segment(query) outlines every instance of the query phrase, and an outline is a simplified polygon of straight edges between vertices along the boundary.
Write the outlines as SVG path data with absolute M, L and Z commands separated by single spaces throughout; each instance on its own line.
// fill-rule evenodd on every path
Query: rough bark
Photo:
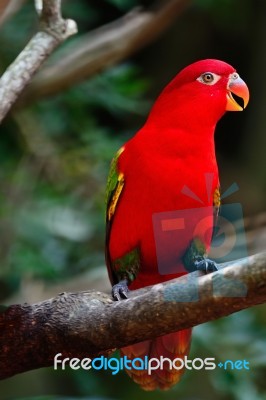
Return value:
M 41 367 L 53 365 L 53 358 L 58 353 L 62 353 L 62 357 L 93 357 L 127 345 L 193 326 L 225 316 L 252 306 L 266 302 L 266 252 L 223 265 L 218 272 L 203 276 L 196 272 L 174 280 L 135 291 L 130 293 L 130 299 L 115 303 L 107 294 L 92 291 L 76 293 L 63 293 L 52 299 L 33 305 L 13 305 L 2 309 L 0 316 L 0 378 L 5 378 L 20 372 Z

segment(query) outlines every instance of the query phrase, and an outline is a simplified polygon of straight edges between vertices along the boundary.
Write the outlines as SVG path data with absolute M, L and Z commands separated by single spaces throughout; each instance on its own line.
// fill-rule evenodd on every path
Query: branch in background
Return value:
M 19 127 L 18 131 L 20 134 L 24 147 L 25 159 L 30 156 L 30 163 L 33 163 L 32 157 L 34 160 L 34 171 L 32 171 L 32 175 L 38 180 L 41 172 L 45 172 L 47 179 L 53 182 L 65 182 L 67 179 L 63 161 L 56 143 L 47 135 L 43 132 L 43 128 L 32 112 L 28 110 L 23 110 L 19 112 L 13 113 L 12 117 Z M 36 126 L 38 126 L 38 135 L 36 135 Z
M 16 59 L 9 67 L 2 76 L 0 82 L 0 121 L 2 121 L 27 84 L 31 81 L 32 77 L 54 49 L 62 42 L 70 36 L 77 32 L 76 23 L 72 20 L 64 20 L 61 15 L 61 0 L 45 0 L 40 14 L 40 30 L 31 40 Z
M 138 50 L 154 40 L 169 27 L 190 3 L 192 0 L 165 0 L 157 2 L 155 6 L 149 10 L 143 10 L 137 9 L 132 11 L 118 20 L 85 35 L 80 38 L 78 42 L 74 42 L 67 50 L 67 53 L 58 60 L 54 65 L 48 66 L 41 71 L 33 80 L 22 97 L 21 105 L 31 102 L 41 97 L 58 93 L 82 81 L 120 61 L 126 59 Z
M 19 10 L 25 2 L 25 0 L 1 0 L 0 5 L 0 25 L 2 25 L 15 14 L 15 13 L 19 11 Z
M 171 281 L 131 292 L 130 299 L 119 302 L 113 302 L 109 296 L 100 292 L 63 293 L 52 299 L 33 305 L 14 305 L 2 310 L 0 317 L 0 378 L 6 378 L 18 373 L 37 368 L 53 365 L 53 358 L 58 353 L 62 353 L 62 357 L 94 357 L 100 354 L 109 353 L 113 349 L 187 328 L 225 316 L 252 306 L 266 302 L 266 252 L 234 262 L 227 263 L 224 268 L 215 273 L 203 276 L 196 272 Z
M 9 7 L 11 3 L 11 1 L 9 0 L 2 0 L 0 4 L 0 22 L 1 24 L 4 19 L 5 15 L 7 14 L 7 10 Z

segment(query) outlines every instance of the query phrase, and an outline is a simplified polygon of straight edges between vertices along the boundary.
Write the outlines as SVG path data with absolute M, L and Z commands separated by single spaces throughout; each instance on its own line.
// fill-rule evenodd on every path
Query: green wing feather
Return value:
M 214 192 L 213 196 L 213 200 L 214 216 L 214 226 L 216 226 L 218 218 L 220 208 L 221 204 L 221 198 L 220 191 L 220 187 L 217 187 Z
M 111 227 L 112 220 L 114 215 L 116 206 L 124 185 L 124 175 L 118 171 L 118 167 L 117 166 L 119 157 L 124 150 L 124 146 L 118 150 L 111 163 L 110 169 L 107 182 L 106 195 L 106 235 L 105 254 L 109 277 L 112 284 L 117 283 L 117 278 L 114 272 L 110 258 L 109 249 L 109 243 Z
M 124 150 L 124 146 L 118 150 L 118 151 L 113 159 L 111 163 L 110 169 L 107 182 L 106 195 L 106 220 L 110 222 L 114 214 L 116 205 L 123 188 L 124 184 L 124 175 L 118 171 L 117 165 L 119 157 Z
M 109 244 L 111 227 L 117 204 L 123 189 L 125 181 L 124 175 L 119 171 L 117 166 L 119 157 L 124 150 L 123 146 L 116 154 L 112 161 L 107 183 L 106 198 L 106 262 L 107 264 L 109 277 L 112 284 L 114 284 L 126 278 L 131 283 L 136 277 L 140 268 L 140 251 L 138 247 L 133 249 L 118 259 L 111 261 L 109 250 Z

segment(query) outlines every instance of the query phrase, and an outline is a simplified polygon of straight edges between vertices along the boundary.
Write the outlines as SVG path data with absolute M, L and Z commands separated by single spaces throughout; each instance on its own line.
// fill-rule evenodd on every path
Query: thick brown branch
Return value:
M 71 86 L 80 82 L 98 72 L 130 56 L 137 50 L 143 47 L 152 41 L 170 26 L 178 16 L 192 0 L 165 0 L 156 3 L 156 6 L 149 10 L 134 10 L 120 19 L 82 37 L 70 47 L 65 55 L 53 65 L 45 68 L 38 74 L 27 89 L 23 97 L 23 102 L 31 102 L 36 99 L 48 95 L 53 95 Z
M 34 36 L 12 64 L 8 68 L 0 79 L 0 122 L 4 118 L 8 111 L 44 61 L 57 46 L 68 37 L 76 32 L 76 26 L 73 20 L 65 20 L 61 17 L 60 8 L 61 0 L 44 0 L 43 7 L 40 17 L 40 31 Z
M 21 372 L 36 368 L 53 365 L 53 358 L 58 353 L 62 353 L 62 357 L 92 357 L 129 344 L 152 338 L 219 318 L 252 306 L 266 302 L 266 252 L 245 259 L 230 263 L 216 273 L 202 276 L 195 272 L 187 276 L 164 283 L 132 292 L 129 300 L 114 303 L 108 295 L 98 292 L 64 293 L 52 299 L 33 305 L 14 305 L 7 308 L 0 315 L 0 377 L 5 378 Z

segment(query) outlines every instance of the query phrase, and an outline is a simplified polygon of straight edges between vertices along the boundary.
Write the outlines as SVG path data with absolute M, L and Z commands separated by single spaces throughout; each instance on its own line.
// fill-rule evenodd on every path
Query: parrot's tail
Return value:
M 153 340 L 149 340 L 125 347 L 120 350 L 122 356 L 127 356 L 128 359 L 132 360 L 136 358 L 144 360 L 143 362 L 135 360 L 131 370 L 126 368 L 126 371 L 131 378 L 145 390 L 154 390 L 158 388 L 165 390 L 176 384 L 180 379 L 184 371 L 184 367 L 182 368 L 184 357 L 189 353 L 192 329 L 187 329 L 181 331 L 165 335 L 157 338 Z M 151 361 L 151 366 L 155 368 L 151 371 L 141 368 L 141 364 L 145 366 L 145 355 L 147 359 Z M 175 359 L 180 359 L 173 363 L 171 362 Z M 152 358 L 157 358 L 158 360 L 151 360 Z

